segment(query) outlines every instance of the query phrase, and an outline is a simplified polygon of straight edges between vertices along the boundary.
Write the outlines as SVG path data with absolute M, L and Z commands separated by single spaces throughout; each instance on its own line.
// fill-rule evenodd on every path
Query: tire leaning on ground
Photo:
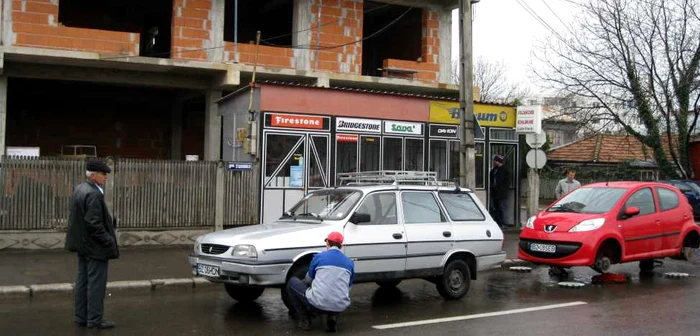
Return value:
M 376 284 L 381 287 L 384 288 L 392 288 L 398 286 L 401 282 L 403 280 L 387 280 L 385 281 L 377 281 Z
M 234 284 L 230 284 L 226 283 L 225 286 L 226 291 L 230 297 L 239 302 L 251 302 L 255 300 L 261 296 L 265 289 L 264 287 L 256 287 L 242 286 Z
M 294 311 L 291 301 L 289 299 L 287 291 L 287 284 L 292 277 L 298 278 L 302 280 L 306 277 L 307 271 L 308 273 L 309 264 L 301 264 L 294 266 L 290 271 L 288 276 L 287 281 L 284 285 L 284 287 L 280 289 L 282 299 L 285 306 L 286 306 L 290 313 Z
M 449 262 L 445 267 L 443 275 L 437 278 L 436 287 L 440 295 L 444 298 L 450 300 L 455 300 L 460 299 L 465 296 L 469 289 L 471 280 L 470 270 L 466 262 L 462 260 L 456 259 Z

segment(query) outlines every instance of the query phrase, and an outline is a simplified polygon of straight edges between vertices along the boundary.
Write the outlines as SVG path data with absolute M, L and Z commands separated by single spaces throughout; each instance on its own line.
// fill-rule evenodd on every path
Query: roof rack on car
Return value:
M 341 173 L 338 176 L 341 185 L 366 185 L 389 184 L 395 185 L 404 184 L 418 185 L 435 186 L 455 186 L 455 183 L 447 181 L 438 181 L 436 172 L 416 171 L 401 171 L 385 170 L 383 171 L 371 171 L 363 172 Z

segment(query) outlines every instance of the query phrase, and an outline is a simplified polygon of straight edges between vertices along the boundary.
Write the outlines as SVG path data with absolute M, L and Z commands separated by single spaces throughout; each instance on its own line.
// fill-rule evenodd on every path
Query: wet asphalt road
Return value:
M 632 281 L 625 284 L 591 285 L 590 278 L 596 273 L 586 268 L 575 268 L 570 278 L 587 283 L 582 289 L 564 289 L 557 285 L 558 279 L 549 276 L 546 267 L 535 268 L 532 273 L 519 273 L 503 270 L 480 273 L 480 279 L 474 282 L 467 297 L 458 301 L 444 301 L 431 284 L 420 280 L 405 281 L 393 290 L 378 289 L 375 284 L 363 284 L 353 287 L 351 308 L 339 319 L 339 334 L 363 335 L 511 335 L 697 335 L 700 281 L 695 275 L 700 273 L 700 263 L 697 258 L 693 263 L 667 260 L 652 276 L 639 278 L 636 263 L 613 267 L 613 271 L 631 273 Z M 115 293 L 106 300 L 106 317 L 118 323 L 117 329 L 109 331 L 89 331 L 71 323 L 72 303 L 70 296 L 0 301 L 0 328 L 2 335 L 273 335 L 279 334 L 304 335 L 324 334 L 322 325 L 316 320 L 313 332 L 304 332 L 296 329 L 279 298 L 279 290 L 269 290 L 253 304 L 236 303 L 227 296 L 221 287 L 192 291 L 165 291 L 142 295 Z M 507 311 L 515 309 L 538 307 L 563 303 L 576 303 L 580 305 L 554 309 L 475 318 L 467 320 L 379 330 L 375 326 L 412 321 Z M 669 279 L 664 277 L 664 272 L 687 272 L 692 276 L 684 279 Z

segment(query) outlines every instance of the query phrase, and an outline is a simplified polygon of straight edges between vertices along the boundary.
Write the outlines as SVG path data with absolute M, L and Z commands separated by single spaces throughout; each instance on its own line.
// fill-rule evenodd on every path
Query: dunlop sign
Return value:
M 538 105 L 536 106 L 519 106 L 517 110 L 516 133 L 540 133 L 541 131 L 542 107 Z

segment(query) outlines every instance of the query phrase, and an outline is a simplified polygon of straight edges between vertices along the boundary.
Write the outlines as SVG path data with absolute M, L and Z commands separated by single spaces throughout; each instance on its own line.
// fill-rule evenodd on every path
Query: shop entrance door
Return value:
M 504 217 L 506 224 L 511 225 L 515 225 L 517 220 L 516 211 L 517 197 L 516 193 L 517 175 L 518 164 L 517 160 L 518 148 L 517 144 L 512 144 L 498 143 L 490 142 L 489 163 L 487 178 L 489 181 L 488 185 L 490 190 L 491 179 L 490 178 L 490 172 L 493 167 L 493 157 L 496 155 L 503 155 L 505 159 L 505 165 L 510 173 L 510 187 L 509 189 L 506 209 Z M 491 198 L 489 191 L 489 208 L 490 210 Z
M 274 221 L 295 204 L 307 193 L 312 190 L 324 188 L 329 186 L 330 144 L 330 138 L 329 134 L 270 132 L 264 132 L 263 155 L 262 198 L 261 205 L 262 223 L 268 223 Z

